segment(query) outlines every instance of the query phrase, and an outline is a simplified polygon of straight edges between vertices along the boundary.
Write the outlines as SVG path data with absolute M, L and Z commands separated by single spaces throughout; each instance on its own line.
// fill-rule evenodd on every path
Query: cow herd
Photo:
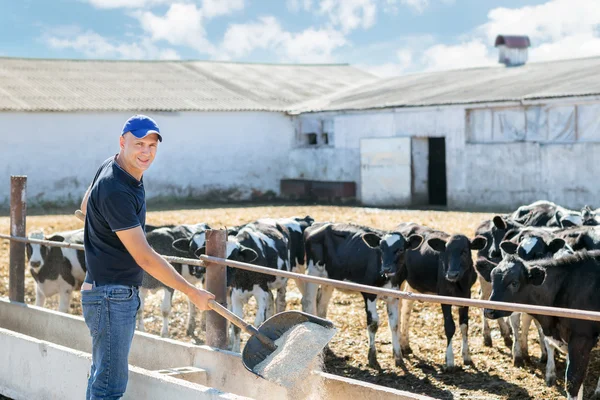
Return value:
M 569 210 L 548 201 L 540 201 L 482 222 L 471 238 L 461 234 L 451 234 L 406 221 L 388 231 L 350 223 L 316 222 L 311 217 L 265 218 L 227 229 L 226 259 L 337 280 L 393 289 L 464 298 L 470 298 L 472 285 L 479 279 L 482 298 L 498 301 L 600 311 L 600 300 L 595 292 L 600 286 L 600 214 L 586 206 L 580 211 Z M 581 396 L 583 381 L 592 349 L 600 332 L 599 322 L 484 309 L 483 314 L 484 345 L 492 346 L 489 319 L 497 320 L 505 343 L 511 347 L 514 365 L 521 365 L 528 356 L 527 335 L 531 322 L 535 322 L 542 346 L 542 361 L 546 362 L 546 381 L 548 385 L 556 384 L 555 349 L 567 355 L 566 387 L 569 399 Z M 60 294 L 59 311 L 68 312 L 72 292 L 79 288 L 85 276 L 85 264 L 83 252 L 68 248 L 51 247 L 27 243 L 28 266 L 36 282 L 36 305 L 43 306 L 47 297 Z M 227 267 L 228 305 L 233 312 L 242 317 L 244 304 L 254 297 L 257 307 L 255 325 L 286 308 L 287 279 Z M 206 223 L 185 225 L 146 226 L 148 243 L 160 254 L 195 259 L 206 252 L 206 231 L 212 228 Z M 403 357 L 410 353 L 409 330 L 412 301 L 383 297 L 386 304 L 396 366 L 403 366 Z M 325 318 L 334 287 L 297 281 L 303 311 Z M 140 291 L 142 302 L 138 316 L 138 329 L 144 331 L 144 299 L 149 291 L 163 290 L 161 335 L 167 338 L 173 291 L 146 273 Z M 375 294 L 363 293 L 369 342 L 368 359 L 370 367 L 380 369 L 374 344 L 379 322 Z M 455 366 L 452 341 L 457 328 L 449 305 L 441 305 L 446 339 L 445 369 L 452 370 Z M 472 363 L 468 343 L 468 307 L 458 307 L 458 324 L 462 340 L 462 360 L 465 365 Z M 204 285 L 204 267 L 174 264 L 175 269 L 192 284 Z M 83 230 L 52 234 L 47 240 L 75 243 L 83 243 Z M 196 328 L 196 309 L 189 303 L 187 334 L 192 336 Z M 231 326 L 231 349 L 240 352 L 240 329 Z M 31 232 L 29 238 L 44 239 L 43 232 Z

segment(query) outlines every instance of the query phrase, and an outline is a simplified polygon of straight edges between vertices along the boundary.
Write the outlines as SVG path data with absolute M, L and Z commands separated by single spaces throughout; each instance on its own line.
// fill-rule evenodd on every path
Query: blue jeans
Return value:
M 138 288 L 129 286 L 117 285 L 108 285 L 98 287 L 94 286 L 91 290 L 82 290 L 81 297 L 83 316 L 92 336 L 92 363 L 88 382 L 86 400 L 107 399 L 120 399 L 125 392 L 128 380 L 128 357 L 135 328 L 136 314 L 140 306 Z

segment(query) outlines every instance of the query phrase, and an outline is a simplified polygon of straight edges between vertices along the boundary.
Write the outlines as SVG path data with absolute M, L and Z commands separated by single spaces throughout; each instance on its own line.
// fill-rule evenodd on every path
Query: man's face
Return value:
M 120 145 L 124 156 L 124 160 L 127 164 L 129 168 L 140 171 L 142 173 L 149 168 L 155 157 L 159 142 L 157 133 L 150 134 L 141 139 L 136 137 L 129 132 L 128 132 L 120 138 Z

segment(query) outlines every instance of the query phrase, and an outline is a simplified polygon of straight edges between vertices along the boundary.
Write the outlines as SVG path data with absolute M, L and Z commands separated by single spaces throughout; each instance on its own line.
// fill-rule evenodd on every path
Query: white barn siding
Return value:
M 254 191 L 262 193 L 269 191 L 279 194 L 281 172 L 287 163 L 288 153 L 295 135 L 290 118 L 281 113 L 257 112 L 198 112 L 156 113 L 146 112 L 156 119 L 164 138 L 154 163 L 145 176 L 147 198 L 162 196 L 171 197 L 193 196 L 197 198 L 209 194 L 221 193 L 233 199 L 248 199 Z M 44 202 L 74 202 L 79 201 L 101 162 L 119 150 L 118 139 L 122 125 L 132 113 L 107 112 L 103 113 L 0 113 L 1 136 L 3 144 L 0 148 L 0 170 L 7 179 L 0 186 L 0 205 L 8 206 L 10 195 L 8 175 L 28 175 L 27 192 L 29 205 Z
M 462 106 L 403 108 L 361 112 L 304 114 L 302 118 L 334 119 L 333 147 L 298 148 L 291 151 L 292 161 L 286 171 L 286 178 L 344 181 L 355 181 L 357 185 L 357 195 L 360 195 L 360 139 L 374 137 L 411 136 L 418 138 L 433 137 L 446 137 L 447 202 L 450 208 L 509 208 L 541 199 L 548 199 L 567 207 L 578 208 L 586 204 L 596 207 L 600 207 L 600 189 L 595 178 L 596 170 L 595 155 L 600 149 L 600 143 L 561 143 L 513 142 L 471 143 L 467 140 L 466 109 Z M 413 202 L 422 203 L 426 192 L 423 185 L 416 181 Z M 414 164 L 415 168 L 427 169 L 426 165 L 422 162 Z M 425 179 L 422 173 L 413 175 L 413 179 Z

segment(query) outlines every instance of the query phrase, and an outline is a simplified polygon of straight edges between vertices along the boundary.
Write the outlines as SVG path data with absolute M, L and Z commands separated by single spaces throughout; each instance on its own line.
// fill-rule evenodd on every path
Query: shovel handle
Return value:
M 269 350 L 274 351 L 277 347 L 273 341 L 269 338 L 263 334 L 258 331 L 253 325 L 247 323 L 242 319 L 232 312 L 214 300 L 209 300 L 208 305 L 212 310 L 216 312 L 235 325 L 244 331 L 252 336 L 256 336 Z

